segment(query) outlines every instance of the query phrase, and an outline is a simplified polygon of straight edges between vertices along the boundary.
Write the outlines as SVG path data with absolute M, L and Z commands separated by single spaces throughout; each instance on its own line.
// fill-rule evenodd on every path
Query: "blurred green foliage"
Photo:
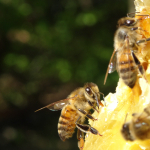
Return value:
M 34 114 L 35 110 L 47 104 L 64 98 L 73 90 L 78 86 L 82 86 L 86 82 L 93 82 L 97 84 L 102 92 L 106 95 L 110 92 L 114 92 L 118 79 L 117 73 L 110 74 L 106 84 L 104 87 L 103 82 L 110 57 L 113 51 L 113 38 L 116 27 L 117 20 L 127 14 L 127 1 L 121 0 L 55 0 L 51 1 L 45 0 L 0 0 L 0 47 L 1 51 L 0 68 L 0 113 L 1 117 L 0 122 L 0 150 L 14 150 L 19 149 L 24 150 L 28 149 L 45 150 L 61 150 L 78 149 L 76 136 L 64 143 L 60 140 L 57 134 L 57 121 L 61 112 L 52 112 L 45 110 Z

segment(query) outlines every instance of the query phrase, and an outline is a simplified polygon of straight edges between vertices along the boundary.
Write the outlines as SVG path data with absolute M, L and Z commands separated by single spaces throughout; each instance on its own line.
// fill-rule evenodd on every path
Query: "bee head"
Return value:
M 98 86 L 95 84 L 91 82 L 92 83 L 86 83 L 84 87 L 85 87 L 85 95 L 87 98 L 87 99 L 91 101 L 91 102 L 96 101 L 98 107 L 99 107 L 99 103 L 98 100 L 100 100 L 100 96 Z
M 137 20 L 133 18 L 129 17 L 123 17 L 125 18 L 121 18 L 118 22 L 118 26 L 120 27 L 121 26 L 134 26 L 137 22 Z
M 127 123 L 123 124 L 123 126 L 121 132 L 125 140 L 134 141 L 134 139 L 130 132 L 129 125 L 129 123 Z

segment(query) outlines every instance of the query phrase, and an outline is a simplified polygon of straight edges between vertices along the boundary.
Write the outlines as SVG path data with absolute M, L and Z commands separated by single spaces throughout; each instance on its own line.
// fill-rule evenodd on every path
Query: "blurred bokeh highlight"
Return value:
M 57 125 L 60 114 L 60 111 L 54 112 L 47 110 L 47 109 L 34 113 L 35 110 L 50 103 L 66 98 L 68 94 L 76 88 L 82 86 L 87 82 L 95 82 L 99 87 L 100 91 L 106 95 L 110 92 L 114 92 L 117 84 L 118 78 L 117 72 L 109 75 L 105 87 L 103 84 L 104 78 L 110 57 L 113 51 L 113 37 L 115 32 L 118 19 L 126 15 L 128 11 L 128 3 L 124 0 L 50 0 L 52 1 L 44 0 L 0 0 L 0 80 L 0 150 L 7 150 L 78 150 L 77 144 L 76 132 L 73 137 L 65 142 L 62 142 L 59 137 L 57 131 Z

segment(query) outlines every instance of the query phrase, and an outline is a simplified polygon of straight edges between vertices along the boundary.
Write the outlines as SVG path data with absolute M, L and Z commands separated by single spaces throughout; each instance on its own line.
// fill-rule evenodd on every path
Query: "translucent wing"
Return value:
M 108 73 L 111 73 L 115 71 L 116 69 L 116 52 L 114 56 L 112 59 L 112 60 L 109 65 Z
M 116 55 L 117 51 L 115 49 L 112 55 L 107 69 L 104 81 L 104 85 L 105 84 L 107 79 L 108 73 L 111 73 L 115 71 L 116 69 Z
M 61 110 L 65 105 L 69 104 L 69 100 L 72 99 L 74 99 L 76 96 L 69 98 L 58 101 L 50 104 L 35 111 L 36 112 L 41 110 L 47 108 L 50 110 L 54 111 Z

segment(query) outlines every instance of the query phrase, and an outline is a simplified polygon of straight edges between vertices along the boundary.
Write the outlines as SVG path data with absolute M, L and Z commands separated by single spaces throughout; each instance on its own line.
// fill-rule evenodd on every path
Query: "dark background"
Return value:
M 60 114 L 60 111 L 57 112 L 53 112 L 46 109 L 36 113 L 34 111 L 50 103 L 66 98 L 69 93 L 77 87 L 82 86 L 87 82 L 95 82 L 99 87 L 100 91 L 106 95 L 110 92 L 115 92 L 115 88 L 117 84 L 118 78 L 117 72 L 110 75 L 105 86 L 103 84 L 104 78 L 110 57 L 113 51 L 113 37 L 115 32 L 118 19 L 126 15 L 128 11 L 128 4 L 126 0 L 42 0 L 0 0 L 0 87 L 0 150 L 7 150 L 72 150 L 77 149 L 77 143 L 76 134 L 70 139 L 65 142 L 62 142 L 59 137 L 57 131 L 57 125 Z

